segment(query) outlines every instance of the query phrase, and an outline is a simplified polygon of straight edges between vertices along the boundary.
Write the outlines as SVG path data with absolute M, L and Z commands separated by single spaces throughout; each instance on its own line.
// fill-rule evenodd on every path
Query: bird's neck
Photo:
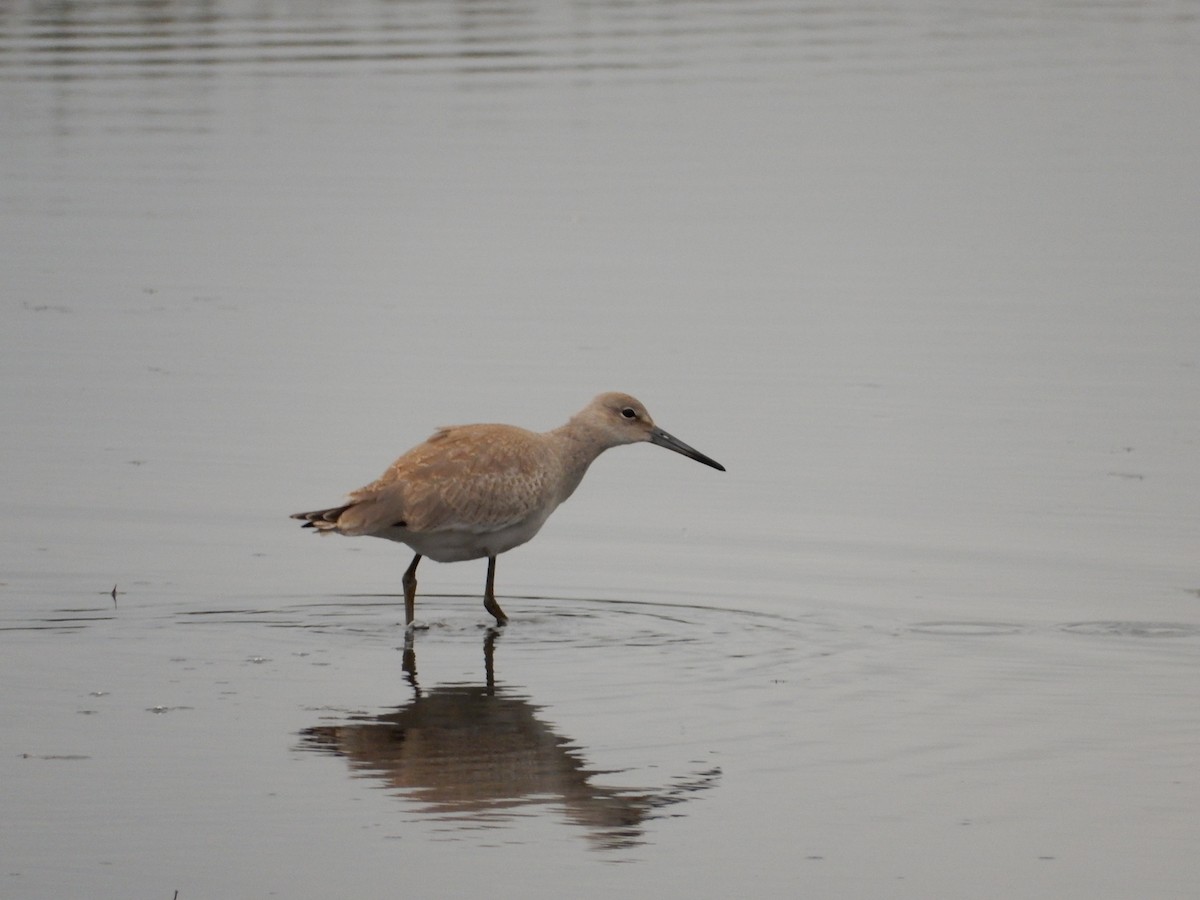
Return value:
M 584 424 L 573 420 L 565 425 L 548 433 L 556 452 L 562 461 L 562 483 L 560 487 L 560 503 L 571 495 L 578 486 L 591 463 L 608 447 L 607 443 L 600 439 Z

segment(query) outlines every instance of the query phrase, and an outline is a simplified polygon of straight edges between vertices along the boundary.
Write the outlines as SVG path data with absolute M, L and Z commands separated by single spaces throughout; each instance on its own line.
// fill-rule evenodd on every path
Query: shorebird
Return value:
M 379 479 L 349 494 L 347 504 L 290 516 L 322 534 L 365 535 L 401 542 L 416 552 L 402 579 L 407 626 L 412 626 L 415 613 L 416 569 L 423 556 L 444 563 L 488 558 L 484 606 L 500 626 L 508 622 L 494 595 L 496 556 L 533 539 L 554 510 L 575 491 L 591 463 L 606 449 L 636 442 L 651 442 L 724 472 L 725 467 L 656 426 L 643 405 L 629 394 L 604 392 L 558 429 L 537 433 L 503 423 L 444 427 L 394 461 Z

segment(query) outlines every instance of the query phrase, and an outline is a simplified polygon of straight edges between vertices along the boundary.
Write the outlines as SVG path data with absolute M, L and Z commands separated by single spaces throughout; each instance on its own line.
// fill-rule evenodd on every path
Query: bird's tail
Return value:
M 338 530 L 337 522 L 339 517 L 353 504 L 347 504 L 343 506 L 319 510 L 292 514 L 290 518 L 304 521 L 303 528 L 312 528 L 321 533 L 333 532 Z

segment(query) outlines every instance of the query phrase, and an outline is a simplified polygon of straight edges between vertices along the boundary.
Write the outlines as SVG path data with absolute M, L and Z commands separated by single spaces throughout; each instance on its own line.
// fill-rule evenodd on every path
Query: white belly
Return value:
M 450 530 L 422 533 L 414 533 L 402 528 L 393 528 L 371 535 L 406 544 L 418 554 L 441 563 L 464 561 L 498 555 L 527 542 L 538 533 L 545 521 L 544 517 L 530 519 L 512 526 L 489 532 L 476 532 L 464 530 Z

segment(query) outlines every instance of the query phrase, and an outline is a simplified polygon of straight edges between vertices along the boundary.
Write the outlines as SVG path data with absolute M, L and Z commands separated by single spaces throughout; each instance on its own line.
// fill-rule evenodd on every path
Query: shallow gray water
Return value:
M 1190 897 L 1200 876 L 1200 517 L 1200 253 L 1200 26 L 1194 4 L 372 3 L 106 3 L 0 6 L 0 244 L 5 276 L 0 308 L 0 436 L 7 502 L 0 569 L 0 897 L 355 896 L 562 895 L 929 897 Z M 663 426 L 728 466 L 723 475 L 645 446 L 608 453 L 534 542 L 500 559 L 497 589 L 513 623 L 497 637 L 482 626 L 483 563 L 423 567 L 418 630 L 407 654 L 397 595 L 406 555 L 380 541 L 312 540 L 285 515 L 335 501 L 440 424 L 487 420 L 550 428 L 608 389 L 637 393 Z

